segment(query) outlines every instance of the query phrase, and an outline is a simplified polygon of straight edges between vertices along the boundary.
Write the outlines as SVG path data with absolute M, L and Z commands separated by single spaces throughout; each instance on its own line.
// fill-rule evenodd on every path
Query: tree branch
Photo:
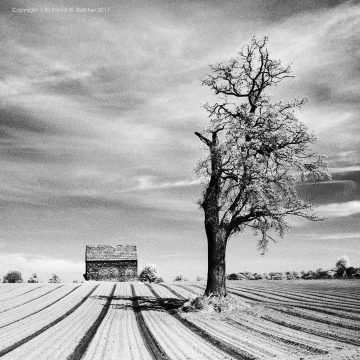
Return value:
M 201 134 L 199 132 L 195 132 L 195 135 L 199 137 L 199 139 L 203 142 L 209 147 L 211 147 L 212 142 Z

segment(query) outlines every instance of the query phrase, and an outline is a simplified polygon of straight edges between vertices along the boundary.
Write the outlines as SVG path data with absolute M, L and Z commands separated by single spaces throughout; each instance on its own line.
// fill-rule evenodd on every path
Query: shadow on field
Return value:
M 122 310 L 129 309 L 136 311 L 146 311 L 150 310 L 157 311 L 167 311 L 177 309 L 181 307 L 187 300 L 183 300 L 172 298 L 163 298 L 159 299 L 149 296 L 113 296 L 110 304 L 110 308 Z M 99 296 L 91 296 L 92 299 L 102 300 L 106 301 L 109 300 L 109 296 L 97 295 Z M 124 303 L 115 303 L 119 301 Z

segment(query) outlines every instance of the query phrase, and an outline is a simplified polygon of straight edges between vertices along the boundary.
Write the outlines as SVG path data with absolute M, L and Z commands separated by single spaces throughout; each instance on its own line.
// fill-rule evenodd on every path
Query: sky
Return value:
M 227 251 L 227 272 L 252 271 L 259 272 L 331 268 L 341 255 L 349 256 L 351 265 L 360 267 L 360 126 L 360 4 L 356 1 L 293 1 L 279 0 L 213 1 L 137 0 L 133 1 L 79 0 L 13 1 L 1 0 L 0 12 L 0 276 L 13 269 L 20 270 L 25 278 L 35 271 L 45 281 L 55 272 L 65 281 L 81 280 L 84 270 L 84 254 L 86 244 L 137 244 L 140 270 L 145 264 L 156 264 L 161 275 L 168 281 L 180 273 L 193 280 L 197 276 L 206 276 L 207 248 L 202 212 L 197 203 L 203 190 L 193 171 L 204 154 L 203 145 L 193 133 L 205 129 L 209 121 L 202 104 L 213 99 L 209 89 L 201 85 L 201 80 L 209 71 L 209 65 L 234 57 L 254 37 L 269 36 L 269 53 L 284 64 L 291 64 L 295 78 L 283 82 L 270 93 L 275 100 L 308 97 L 309 101 L 297 115 L 319 138 L 313 150 L 327 155 L 333 181 L 299 188 L 300 193 L 313 199 L 314 207 L 325 220 L 317 223 L 291 218 L 292 228 L 262 257 L 256 248 L 257 238 L 251 233 L 242 233 L 230 239 Z

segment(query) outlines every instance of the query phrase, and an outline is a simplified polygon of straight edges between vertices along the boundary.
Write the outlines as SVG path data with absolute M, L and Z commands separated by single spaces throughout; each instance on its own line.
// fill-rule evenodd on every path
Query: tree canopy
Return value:
M 139 280 L 142 282 L 156 282 L 156 281 L 159 277 L 158 269 L 156 265 L 150 264 L 149 264 L 144 267 L 139 276 Z
M 23 282 L 22 275 L 19 271 L 9 271 L 3 278 L 3 282 L 6 283 L 21 283 Z
M 57 274 L 52 274 L 48 281 L 48 283 L 60 283 L 61 281 L 61 280 Z
M 38 273 L 33 273 L 29 278 L 27 282 L 30 283 L 39 283 L 39 278 L 37 274 Z
M 216 187 L 217 201 L 211 205 L 217 206 L 220 213 L 220 224 L 230 235 L 249 227 L 260 233 L 259 247 L 262 251 L 266 250 L 270 237 L 269 230 L 276 230 L 281 236 L 287 226 L 286 215 L 295 215 L 316 221 L 316 216 L 311 210 L 311 204 L 298 196 L 296 184 L 306 181 L 317 181 L 328 179 L 325 157 L 311 152 L 311 145 L 316 139 L 315 135 L 309 131 L 305 125 L 296 118 L 295 111 L 305 103 L 306 99 L 285 102 L 281 101 L 272 102 L 267 93 L 269 88 L 292 76 L 290 66 L 283 67 L 280 61 L 271 59 L 266 46 L 267 38 L 259 41 L 254 38 L 249 46 L 245 47 L 237 56 L 228 62 L 211 66 L 211 72 L 203 81 L 203 85 L 209 86 L 219 99 L 216 103 L 204 105 L 210 117 L 210 125 L 202 134 L 196 133 L 209 149 L 208 155 L 198 166 L 198 173 L 205 183 L 205 189 L 200 205 L 206 208 L 211 202 L 209 196 Z

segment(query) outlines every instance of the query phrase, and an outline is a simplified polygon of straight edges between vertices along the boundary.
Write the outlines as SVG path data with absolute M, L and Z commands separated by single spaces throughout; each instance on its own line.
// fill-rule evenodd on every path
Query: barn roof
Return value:
M 86 261 L 110 261 L 133 260 L 137 260 L 137 254 L 135 245 L 118 245 L 114 246 L 108 245 L 95 245 L 97 246 L 90 245 L 86 245 Z

